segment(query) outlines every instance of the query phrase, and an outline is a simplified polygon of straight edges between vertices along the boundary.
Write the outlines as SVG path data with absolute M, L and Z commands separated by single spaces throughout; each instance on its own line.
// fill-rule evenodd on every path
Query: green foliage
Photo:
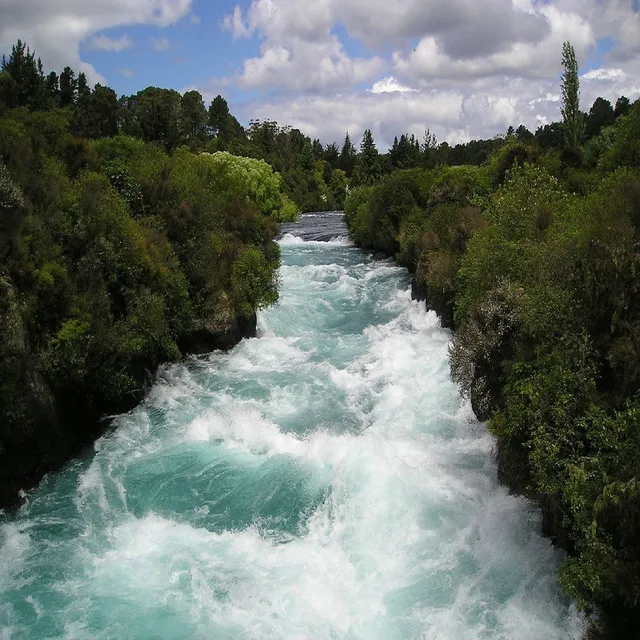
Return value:
M 621 116 L 618 121 L 613 136 L 614 138 L 610 148 L 603 154 L 602 163 L 605 168 L 610 169 L 614 169 L 620 167 L 640 167 L 640 100 L 637 100 L 629 110 L 627 115 Z
M 19 209 L 24 206 L 24 199 L 20 189 L 13 181 L 5 165 L 0 161 L 0 216 L 4 217 L 10 215 L 11 210 Z
M 562 79 L 562 104 L 561 111 L 563 119 L 563 130 L 566 150 L 573 154 L 577 153 L 582 140 L 584 125 L 583 115 L 580 109 L 580 93 L 578 69 L 574 48 L 568 41 L 563 44 L 562 59 L 563 72 Z
M 174 126 L 159 112 L 176 98 L 171 92 L 143 91 L 133 111 L 136 117 L 150 122 L 132 121 L 150 141 L 127 135 L 113 135 L 103 128 L 90 129 L 97 101 L 114 95 L 97 87 L 91 92 L 82 76 L 77 84 L 69 71 L 61 83 L 76 108 L 33 111 L 23 108 L 8 110 L 0 120 L 0 320 L 6 333 L 0 352 L 0 464 L 24 430 L 60 419 L 84 423 L 88 417 L 127 409 L 140 398 L 147 375 L 161 362 L 181 357 L 180 347 L 198 332 L 224 335 L 237 318 L 250 318 L 259 308 L 277 301 L 278 246 L 274 242 L 278 219 L 293 219 L 298 210 L 282 191 L 280 177 L 265 161 L 223 153 L 203 154 L 181 147 L 170 156 L 165 149 Z M 182 102 L 183 136 L 200 136 L 196 97 L 191 93 Z M 81 124 L 83 135 L 97 136 L 90 141 L 72 134 Z
M 473 235 L 460 267 L 456 317 L 459 327 L 452 347 L 452 373 L 499 438 L 507 459 L 523 452 L 530 493 L 540 496 L 553 524 L 549 533 L 564 541 L 572 555 L 561 570 L 561 580 L 567 591 L 585 606 L 596 604 L 617 623 L 630 625 L 637 616 L 640 556 L 638 552 L 638 437 L 636 400 L 640 385 L 638 329 L 640 325 L 637 280 L 640 176 L 628 170 L 612 174 L 582 197 L 568 196 L 558 181 L 536 167 L 526 165 L 510 174 L 510 179 L 492 195 L 485 211 L 488 226 Z
M 238 311 L 242 315 L 247 317 L 254 313 L 256 309 L 273 304 L 278 300 L 277 282 L 274 277 L 275 269 L 278 265 L 278 259 L 269 259 L 257 247 L 248 247 L 241 250 L 233 264 L 232 269 L 231 281 Z

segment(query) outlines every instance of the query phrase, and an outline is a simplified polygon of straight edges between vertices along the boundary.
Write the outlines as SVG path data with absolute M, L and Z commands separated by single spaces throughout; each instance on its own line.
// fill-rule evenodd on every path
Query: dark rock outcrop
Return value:
M 90 398 L 78 390 L 55 395 L 45 379 L 35 368 L 26 349 L 20 363 L 22 384 L 28 391 L 20 396 L 28 398 L 28 403 L 19 408 L 20 416 L 13 425 L 0 425 L 0 509 L 19 506 L 21 493 L 37 485 L 44 475 L 59 468 L 93 442 L 110 427 L 111 421 L 107 416 L 131 410 L 144 398 L 153 381 L 159 362 L 140 362 L 136 368 L 137 390 L 119 401 L 117 405 L 97 409 Z M 184 354 L 199 354 L 230 349 L 243 339 L 256 335 L 257 319 L 254 315 L 248 318 L 238 318 L 197 330 L 181 341 L 180 348 Z

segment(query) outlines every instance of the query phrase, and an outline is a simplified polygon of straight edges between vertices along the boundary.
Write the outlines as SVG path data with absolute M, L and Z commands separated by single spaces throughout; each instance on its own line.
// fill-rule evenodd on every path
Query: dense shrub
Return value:
M 0 465 L 9 476 L 16 465 L 33 474 L 46 456 L 38 451 L 62 421 L 74 430 L 91 432 L 98 415 L 126 409 L 141 397 L 145 381 L 161 362 L 181 357 L 181 346 L 215 345 L 218 333 L 228 345 L 237 323 L 251 318 L 258 308 L 277 301 L 278 245 L 274 242 L 278 219 L 292 218 L 296 209 L 281 191 L 280 177 L 265 162 L 226 154 L 198 154 L 181 147 L 171 155 L 156 144 L 125 136 L 87 141 L 70 135 L 67 111 L 32 113 L 20 109 L 6 112 L 0 123 L 0 178 L 0 319 L 5 332 L 0 354 Z M 33 460 L 25 462 L 24 450 L 31 438 Z

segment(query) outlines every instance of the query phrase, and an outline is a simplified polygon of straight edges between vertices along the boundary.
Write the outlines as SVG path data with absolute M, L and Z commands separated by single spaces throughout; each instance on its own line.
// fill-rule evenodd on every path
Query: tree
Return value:
M 339 210 L 343 210 L 347 189 L 347 181 L 346 174 L 341 169 L 334 169 L 331 174 L 330 183 L 330 190 L 334 205 Z
M 369 128 L 364 131 L 362 142 L 361 140 L 360 154 L 358 158 L 358 171 L 359 183 L 365 185 L 373 185 L 380 177 L 380 157 L 374 141 L 372 133 Z
M 424 168 L 429 169 L 433 168 L 436 164 L 437 146 L 437 137 L 427 129 L 424 134 L 423 138 L 423 142 L 421 146 L 422 160 L 422 164 Z
M 184 94 L 181 99 L 180 108 L 180 126 L 182 137 L 190 141 L 195 140 L 201 137 L 204 133 L 207 120 L 207 111 L 203 102 L 202 95 L 195 89 Z
M 346 173 L 347 177 L 351 177 L 356 163 L 356 151 L 354 146 L 352 143 L 348 132 L 347 131 L 341 151 L 338 164 L 338 168 L 342 169 Z
M 60 98 L 60 106 L 64 108 L 73 105 L 75 101 L 77 88 L 77 81 L 73 70 L 67 66 L 64 69 L 60 76 L 59 82 Z
M 599 135 L 603 128 L 612 125 L 615 121 L 615 116 L 614 109 L 609 101 L 602 98 L 598 97 L 593 104 L 587 116 L 586 125 L 586 135 L 589 138 Z
M 629 112 L 631 105 L 629 98 L 625 96 L 620 96 L 616 102 L 615 106 L 614 113 L 616 119 L 621 116 L 625 115 Z
M 579 153 L 579 149 L 582 139 L 584 126 L 582 114 L 580 110 L 580 93 L 578 69 L 574 48 L 567 40 L 563 45 L 562 60 L 563 71 L 561 88 L 562 96 L 562 102 L 561 111 L 563 119 L 563 126 L 565 149 L 571 156 L 576 157 Z
M 323 159 L 324 151 L 323 147 L 319 139 L 314 139 L 312 143 L 313 154 L 315 159 L 319 160 Z
M 516 130 L 515 134 L 518 139 L 524 142 L 531 142 L 534 136 L 522 123 Z
M 229 141 L 233 139 L 244 135 L 244 131 L 242 127 L 235 117 L 230 113 L 227 101 L 220 95 L 214 98 L 209 107 L 207 124 L 211 134 L 225 141 Z
M 78 107 L 77 113 L 78 133 L 83 136 L 90 138 L 111 137 L 118 134 L 118 116 L 120 107 L 116 93 L 110 88 L 96 83 L 94 90 Z
M 128 99 L 128 107 L 133 115 L 127 125 L 128 132 L 138 135 L 148 142 L 160 142 L 168 149 L 174 148 L 179 140 L 179 124 L 181 97 L 177 91 L 153 87 L 149 87 Z
M 301 168 L 306 171 L 314 171 L 315 161 L 312 144 L 308 141 L 307 141 L 300 155 L 299 159 L 299 163 Z
M 337 168 L 339 159 L 339 151 L 336 143 L 330 143 L 326 148 L 324 152 L 324 160 L 328 162 L 332 169 Z
M 86 76 L 83 72 L 80 72 L 78 76 L 77 83 L 77 91 L 76 102 L 78 106 L 82 106 L 84 102 L 88 100 L 91 94 L 91 90 L 88 84 Z
M 52 71 L 46 78 L 44 90 L 44 100 L 47 108 L 52 108 L 58 106 L 59 102 L 59 79 L 57 74 Z
M 35 52 L 31 52 L 27 45 L 20 40 L 13 46 L 8 59 L 3 55 L 0 73 L 6 73 L 11 78 L 11 82 L 3 82 L 1 86 L 3 91 L 0 100 L 10 107 L 17 107 L 24 106 L 33 109 L 40 109 L 45 108 L 44 102 L 45 80 L 41 60 L 35 58 Z
M 563 123 L 555 122 L 539 127 L 535 133 L 535 138 L 541 148 L 545 149 L 553 147 L 557 148 L 561 147 L 563 140 Z

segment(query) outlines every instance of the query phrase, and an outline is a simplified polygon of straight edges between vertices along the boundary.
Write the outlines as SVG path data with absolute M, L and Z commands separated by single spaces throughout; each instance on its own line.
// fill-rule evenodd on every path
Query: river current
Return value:
M 154 639 L 411 640 L 563 640 L 580 637 L 583 623 L 558 586 L 554 571 L 562 557 L 540 533 L 540 514 L 524 500 L 510 495 L 497 483 L 492 439 L 450 382 L 448 352 L 450 333 L 442 329 L 435 314 L 411 299 L 407 272 L 392 262 L 367 255 L 340 238 L 319 242 L 344 233 L 339 215 L 306 216 L 283 237 L 280 303 L 258 314 L 259 334 L 226 353 L 216 353 L 163 368 L 147 399 L 134 411 L 116 418 L 112 429 L 85 455 L 44 480 L 17 514 L 0 518 L 0 639 Z

